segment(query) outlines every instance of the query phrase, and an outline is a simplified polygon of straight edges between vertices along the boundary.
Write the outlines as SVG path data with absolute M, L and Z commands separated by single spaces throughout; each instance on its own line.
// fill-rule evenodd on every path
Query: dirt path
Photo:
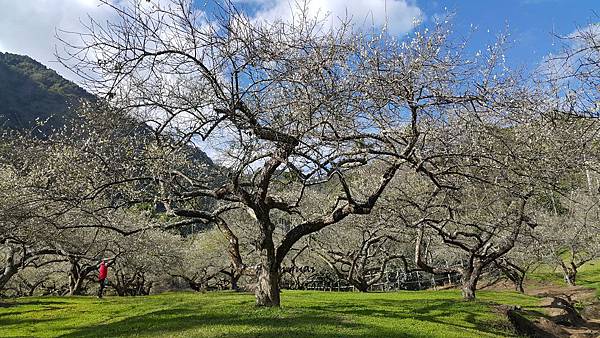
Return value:
M 542 297 L 541 304 L 545 311 L 553 322 L 558 322 L 560 327 L 565 333 L 555 335 L 558 337 L 596 338 L 600 337 L 600 302 L 596 294 L 596 290 L 578 286 L 571 287 L 550 285 L 533 285 L 526 289 L 526 294 Z M 572 326 L 561 324 L 562 318 L 567 312 L 557 299 L 565 300 L 572 304 L 576 304 L 583 305 L 583 310 L 579 311 L 584 320 L 576 326 Z M 554 325 L 548 321 L 540 323 L 544 326 Z
M 565 297 L 570 299 L 574 302 L 591 303 L 597 302 L 596 290 L 579 286 L 567 286 L 545 285 L 533 285 L 525 289 L 526 293 L 527 294 L 540 297 Z

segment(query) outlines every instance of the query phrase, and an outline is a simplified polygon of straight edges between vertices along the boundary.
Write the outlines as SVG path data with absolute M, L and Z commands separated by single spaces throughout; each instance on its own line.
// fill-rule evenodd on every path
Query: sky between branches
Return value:
M 585 26 L 597 20 L 600 12 L 600 2 L 593 0 L 455 0 L 442 1 L 407 0 L 312 0 L 310 4 L 313 13 L 330 13 L 331 18 L 351 16 L 359 26 L 380 26 L 386 23 L 391 34 L 402 36 L 432 23 L 436 18 L 451 12 L 456 13 L 453 21 L 455 32 L 466 35 L 475 27 L 475 32 L 471 37 L 471 48 L 483 48 L 495 39 L 495 34 L 507 31 L 512 35 L 513 47 L 507 58 L 509 63 L 516 66 L 534 67 L 549 54 L 559 49 L 560 41 L 553 35 L 567 35 L 578 27 Z M 56 44 L 55 29 L 81 31 L 81 22 L 89 15 L 100 21 L 114 20 L 115 14 L 105 6 L 99 6 L 98 0 L 0 0 L 0 51 L 28 55 L 54 69 L 64 76 L 76 81 L 76 77 L 55 61 L 54 53 Z M 235 0 L 236 5 L 253 17 L 265 20 L 289 17 L 291 4 L 289 0 Z M 194 0 L 199 10 L 207 10 L 204 0 Z M 111 0 L 121 4 L 130 0 Z

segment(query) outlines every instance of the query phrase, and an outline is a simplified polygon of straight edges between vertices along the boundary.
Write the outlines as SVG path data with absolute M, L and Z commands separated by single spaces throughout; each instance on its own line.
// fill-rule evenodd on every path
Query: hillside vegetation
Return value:
M 43 121 L 50 118 L 50 126 L 57 126 L 63 123 L 65 118 L 70 116 L 72 106 L 77 104 L 80 98 L 92 98 L 91 94 L 75 84 L 63 78 L 53 70 L 27 56 L 5 53 L 0 53 L 0 104 L 0 126 L 15 128 L 28 128 L 37 120 Z

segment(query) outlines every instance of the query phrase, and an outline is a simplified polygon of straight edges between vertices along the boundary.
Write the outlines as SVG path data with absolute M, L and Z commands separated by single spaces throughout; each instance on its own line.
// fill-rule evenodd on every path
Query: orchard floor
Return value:
M 595 289 L 597 297 L 600 299 L 600 259 L 598 259 L 587 263 L 580 268 L 577 274 L 577 284 L 578 286 L 590 289 Z M 529 275 L 529 279 L 557 286 L 566 286 L 561 272 L 556 269 L 551 269 L 546 266 L 542 266 L 533 273 Z
M 367 294 L 328 292 L 286 291 L 282 292 L 282 307 L 278 309 L 255 308 L 253 295 L 227 292 L 201 293 L 171 293 L 142 297 L 107 297 L 103 299 L 88 297 L 44 297 L 9 300 L 0 308 L 0 336 L 5 337 L 363 337 L 498 337 L 515 336 L 507 320 L 494 310 L 494 304 L 521 305 L 527 309 L 542 314 L 538 298 L 507 291 L 480 291 L 476 302 L 463 302 L 457 290 L 435 291 L 372 293 Z

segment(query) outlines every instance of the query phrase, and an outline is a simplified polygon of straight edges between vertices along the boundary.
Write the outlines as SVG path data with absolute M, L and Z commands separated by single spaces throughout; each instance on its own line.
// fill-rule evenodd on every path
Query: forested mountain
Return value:
M 82 99 L 94 99 L 94 96 L 72 82 L 64 78 L 54 71 L 28 56 L 0 52 L 0 128 L 12 128 L 17 129 L 36 128 L 46 135 L 53 128 L 58 128 L 64 125 L 65 121 L 73 115 L 74 110 Z M 194 148 L 192 152 L 195 158 L 206 163 L 213 164 L 212 160 L 201 150 Z M 36 121 L 48 121 L 41 125 L 36 127 Z
M 53 70 L 48 68 L 30 57 L 26 56 L 0 52 L 0 127 L 25 128 L 31 127 L 36 119 L 43 120 L 49 119 L 49 126 L 60 126 L 70 113 L 71 109 L 82 98 L 93 98 L 93 96 L 77 85 L 63 78 Z

